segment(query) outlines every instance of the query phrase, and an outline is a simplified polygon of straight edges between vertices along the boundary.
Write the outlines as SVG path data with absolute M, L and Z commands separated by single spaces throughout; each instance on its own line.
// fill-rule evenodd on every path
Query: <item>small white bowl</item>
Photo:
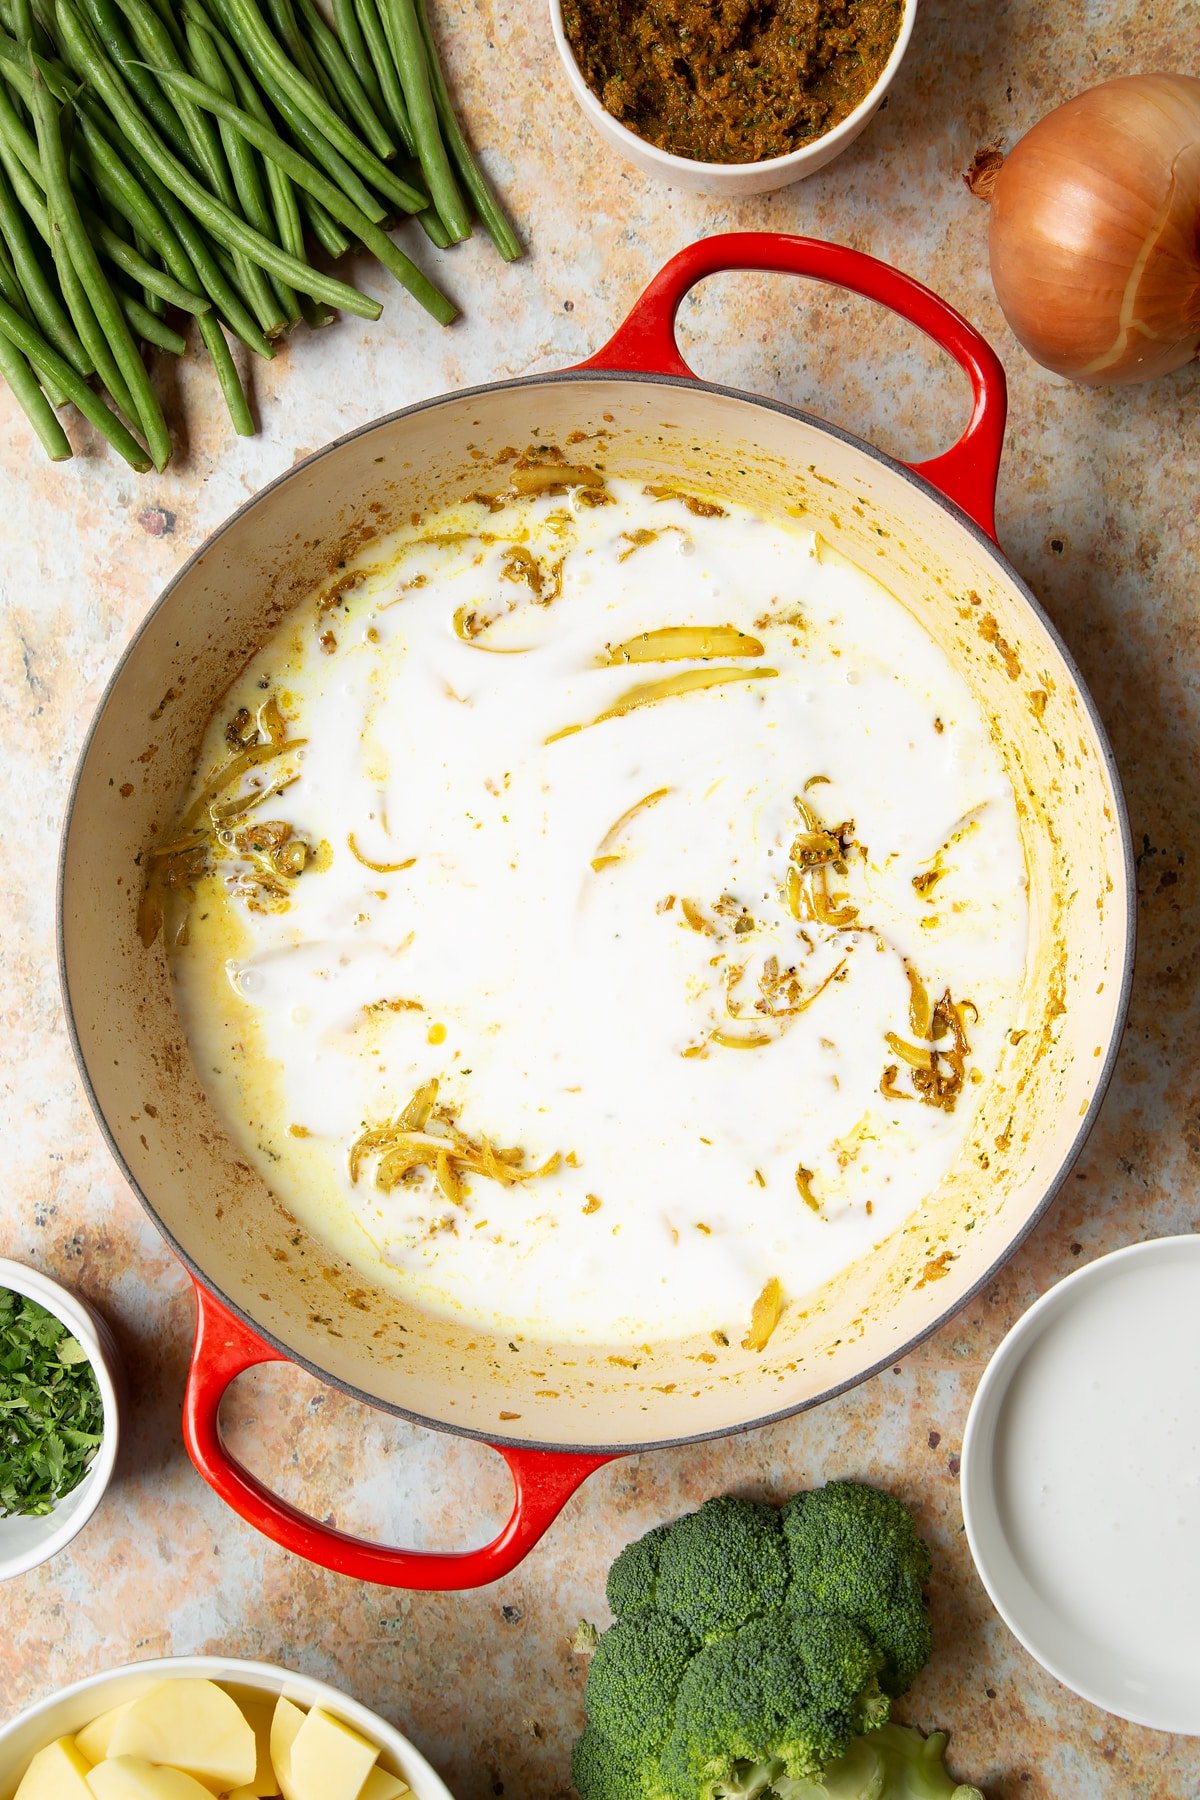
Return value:
M 995 1351 L 970 1407 L 960 1458 L 964 1525 L 977 1570 L 998 1612 L 1031 1655 L 1051 1674 L 1092 1704 L 1138 1724 L 1177 1734 L 1200 1735 L 1200 1643 L 1194 1630 L 1200 1596 L 1200 1234 L 1138 1242 L 1086 1264 L 1046 1292 L 1020 1319 Z
M 415 1800 L 454 1800 L 444 1783 L 406 1737 L 372 1711 L 326 1683 L 267 1663 L 206 1656 L 150 1660 L 88 1677 L 32 1706 L 0 1730 L 0 1800 L 11 1800 L 29 1762 L 40 1748 L 64 1735 L 72 1735 L 102 1713 L 134 1699 L 161 1681 L 186 1678 L 211 1680 L 257 1694 L 285 1696 L 301 1707 L 321 1706 L 381 1747 L 381 1765 L 407 1782 Z
M 55 1555 L 87 1524 L 101 1502 L 113 1474 L 119 1444 L 119 1415 L 125 1392 L 124 1374 L 118 1347 L 106 1322 L 91 1306 L 48 1277 L 21 1264 L 0 1257 L 0 1287 L 32 1299 L 60 1319 L 86 1350 L 104 1402 L 102 1441 L 83 1480 L 46 1515 L 38 1517 L 14 1516 L 0 1517 L 0 1580 L 19 1576 Z
M 609 113 L 585 81 L 564 30 L 561 0 L 548 0 L 554 40 L 574 97 L 594 128 L 619 153 L 643 171 L 678 188 L 732 198 L 774 191 L 812 174 L 832 161 L 862 132 L 880 106 L 906 54 L 916 18 L 918 0 L 904 0 L 899 36 L 878 80 L 854 110 L 834 128 L 789 154 L 751 163 L 711 163 L 679 156 L 656 147 L 630 130 Z

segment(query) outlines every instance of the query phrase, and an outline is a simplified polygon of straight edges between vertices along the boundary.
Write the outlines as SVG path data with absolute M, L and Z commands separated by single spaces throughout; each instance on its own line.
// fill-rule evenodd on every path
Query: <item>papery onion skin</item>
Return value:
M 1114 78 L 1063 104 L 1034 127 L 1012 150 L 994 185 L 989 244 L 992 279 L 1001 308 L 1019 341 L 1040 364 L 1075 381 L 1094 385 L 1152 379 L 1188 364 L 1200 350 L 1200 80 L 1181 75 L 1151 74 Z

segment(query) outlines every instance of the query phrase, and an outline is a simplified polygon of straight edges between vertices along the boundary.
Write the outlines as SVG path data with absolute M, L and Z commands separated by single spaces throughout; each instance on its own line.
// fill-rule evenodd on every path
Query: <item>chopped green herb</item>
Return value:
M 31 1299 L 0 1287 L 0 1516 L 46 1514 L 81 1482 L 102 1439 L 103 1402 L 86 1350 L 59 1319 Z

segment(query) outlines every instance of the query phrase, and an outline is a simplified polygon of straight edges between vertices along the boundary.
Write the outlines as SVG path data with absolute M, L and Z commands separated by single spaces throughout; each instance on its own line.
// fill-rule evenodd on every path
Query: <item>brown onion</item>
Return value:
M 990 263 L 997 299 L 1015 335 L 1039 363 L 1074 380 L 1091 384 L 1138 381 L 1169 373 L 1194 359 L 1200 349 L 1200 80 L 1180 75 L 1155 74 L 1114 78 L 1061 105 L 1028 133 L 1007 158 L 991 186 Z

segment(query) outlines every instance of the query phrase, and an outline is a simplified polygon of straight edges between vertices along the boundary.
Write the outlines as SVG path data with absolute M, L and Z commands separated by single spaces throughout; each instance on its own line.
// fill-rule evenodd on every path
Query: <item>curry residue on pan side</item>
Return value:
M 896 42 L 902 20 L 901 0 L 596 0 L 563 0 L 564 28 L 583 77 L 605 107 L 622 124 L 661 149 L 693 160 L 730 164 L 749 163 L 787 154 L 826 133 L 849 115 L 875 85 Z

